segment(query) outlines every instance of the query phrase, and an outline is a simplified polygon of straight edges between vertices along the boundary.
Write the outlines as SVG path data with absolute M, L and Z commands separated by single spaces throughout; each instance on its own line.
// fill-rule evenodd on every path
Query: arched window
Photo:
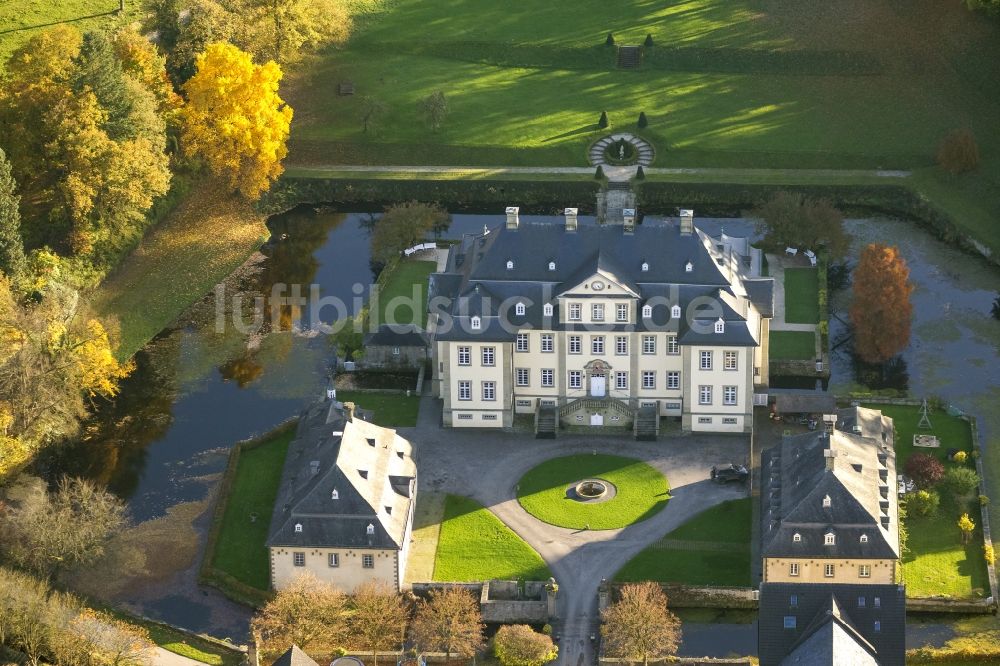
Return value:
M 715 323 L 715 327 L 714 329 L 716 334 L 724 333 L 725 329 L 725 322 L 721 318 Z
M 798 532 L 793 535 L 793 542 L 797 543 L 802 541 L 801 540 L 801 536 Z
M 554 261 L 550 261 L 548 264 L 548 270 L 551 271 L 555 271 L 556 269 L 556 265 Z
M 525 315 L 526 309 L 525 304 L 518 302 L 515 307 L 515 313 L 521 316 Z
M 553 306 L 550 304 L 545 304 L 543 307 L 543 315 L 547 317 L 551 317 L 553 314 Z
M 681 309 L 679 305 L 674 305 L 671 309 L 671 319 L 679 319 L 681 316 Z
M 296 523 L 294 527 L 295 534 L 296 533 L 302 533 L 303 531 L 303 527 L 301 523 Z
M 506 265 L 507 270 L 513 270 L 514 266 L 514 264 L 513 260 L 507 260 Z
M 644 305 L 642 309 L 642 316 L 645 318 L 650 318 L 652 315 L 652 305 Z
M 648 262 L 643 262 L 641 265 L 641 271 L 644 272 L 648 272 L 649 268 L 649 266 Z
M 473 316 L 471 319 L 471 328 L 475 330 L 481 329 L 481 318 L 478 316 Z

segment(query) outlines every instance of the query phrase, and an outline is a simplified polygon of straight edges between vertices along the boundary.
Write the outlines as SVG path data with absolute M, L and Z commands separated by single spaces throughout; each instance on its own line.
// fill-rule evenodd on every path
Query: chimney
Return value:
M 623 211 L 623 217 L 624 231 L 626 234 L 630 234 L 634 232 L 636 210 L 632 208 L 625 208 Z
M 836 452 L 831 449 L 826 448 L 823 453 L 825 460 L 825 467 L 827 471 L 834 471 L 835 468 Z
M 506 207 L 506 215 L 507 219 L 506 224 L 506 229 L 517 229 L 519 225 L 519 207 L 513 206 Z
M 352 422 L 354 417 L 355 408 L 356 406 L 354 402 L 343 402 L 343 409 L 346 422 Z
M 836 423 L 838 418 L 836 414 L 826 414 L 822 416 L 825 433 L 831 434 L 835 431 Z
M 577 218 L 578 210 L 577 208 L 565 208 L 564 212 L 565 218 L 565 228 L 567 232 L 576 231 L 578 226 L 578 222 Z
M 693 221 L 694 211 L 690 209 L 682 209 L 679 211 L 680 215 L 680 233 L 683 235 L 689 235 L 693 234 L 694 228 Z

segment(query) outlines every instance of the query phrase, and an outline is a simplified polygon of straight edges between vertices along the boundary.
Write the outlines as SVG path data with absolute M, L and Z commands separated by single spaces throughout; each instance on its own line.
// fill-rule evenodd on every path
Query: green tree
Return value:
M 16 282 L 24 272 L 26 265 L 23 242 L 20 227 L 20 214 L 19 210 L 20 198 L 16 192 L 16 184 L 13 177 L 11 167 L 4 151 L 0 147 L 0 270 L 10 278 L 11 282 Z
M 425 98 L 422 103 L 422 107 L 428 122 L 433 131 L 437 133 L 449 111 L 447 99 L 442 91 L 436 91 Z
M 953 496 L 957 503 L 967 501 L 975 492 L 978 488 L 981 480 L 977 473 L 968 467 L 960 466 L 948 469 L 941 483 L 943 488 Z
M 907 505 L 915 514 L 923 516 L 928 516 L 936 514 L 939 506 L 940 498 L 938 492 L 933 490 L 920 490 L 907 498 Z
M 850 239 L 843 228 L 843 215 L 827 199 L 809 199 L 802 194 L 779 191 L 754 211 L 757 232 L 763 234 L 765 243 L 770 249 L 781 250 L 788 246 L 805 249 L 817 249 L 825 247 L 833 258 L 843 257 L 850 245 Z
M 388 207 L 375 226 L 371 237 L 372 259 L 376 262 L 383 265 L 406 249 L 420 243 L 436 228 L 447 228 L 451 218 L 448 212 L 438 205 L 411 201 Z
M 101 127 L 113 141 L 136 136 L 137 129 L 132 123 L 136 105 L 142 103 L 136 98 L 142 93 L 138 86 L 130 86 L 127 80 L 110 41 L 103 32 L 92 31 L 84 34 L 72 79 L 73 92 L 78 96 L 87 90 L 92 92 L 105 115 Z
M 346 3 L 342 0 L 229 0 L 229 8 L 243 23 L 242 31 L 237 37 L 242 48 L 254 54 L 259 61 L 273 60 L 280 63 L 288 63 L 297 60 L 304 51 L 335 43 L 343 42 L 351 31 L 351 18 Z

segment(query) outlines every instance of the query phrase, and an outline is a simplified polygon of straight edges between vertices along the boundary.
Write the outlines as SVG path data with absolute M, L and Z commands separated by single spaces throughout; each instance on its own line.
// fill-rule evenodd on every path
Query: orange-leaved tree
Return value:
M 255 64 L 250 55 L 229 43 L 218 42 L 207 45 L 206 50 L 196 59 L 196 74 L 183 86 L 188 102 L 183 108 L 182 140 L 187 154 L 201 156 L 212 172 L 225 178 L 233 189 L 252 199 L 257 199 L 282 172 L 281 162 L 287 153 L 286 143 L 293 111 L 277 94 L 282 71 L 276 63 Z
M 867 363 L 881 363 L 900 353 L 909 344 L 912 309 L 910 298 L 913 288 L 909 280 L 909 270 L 897 247 L 874 243 L 868 245 L 862 252 L 859 263 L 854 272 L 853 293 L 850 315 L 854 330 L 854 348 L 858 356 Z

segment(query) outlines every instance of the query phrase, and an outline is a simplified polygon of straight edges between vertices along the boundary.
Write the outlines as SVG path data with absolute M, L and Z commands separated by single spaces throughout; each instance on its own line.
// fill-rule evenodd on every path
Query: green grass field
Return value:
M 770 360 L 807 360 L 815 358 L 815 334 L 801 331 L 770 331 Z
M 401 325 L 417 323 L 422 328 L 426 327 L 428 276 L 436 270 L 436 261 L 405 261 L 400 263 L 389 279 L 379 296 L 377 324 L 387 323 Z
M 785 317 L 786 323 L 815 324 L 819 323 L 818 284 L 817 269 L 808 267 L 801 268 L 788 268 L 784 270 Z
M 909 554 L 902 559 L 902 569 L 909 596 L 947 595 L 958 598 L 989 596 L 988 575 L 983 557 L 978 500 L 960 508 L 947 493 L 942 491 L 940 508 L 935 516 L 923 517 L 911 514 L 907 516 Z M 957 464 L 946 460 L 948 448 L 957 448 L 971 453 L 973 447 L 969 423 L 940 411 L 932 411 L 930 415 L 932 429 L 928 431 L 916 428 L 920 417 L 920 407 L 874 404 L 869 406 L 877 408 L 894 419 L 896 462 L 898 473 L 904 473 L 906 460 L 917 451 L 938 456 L 947 468 Z M 977 526 L 972 541 L 968 546 L 961 544 L 959 531 L 956 525 L 959 515 L 967 511 Z M 917 432 L 935 434 L 943 443 L 939 449 L 914 449 L 912 436 Z M 971 456 L 966 464 L 973 468 Z
M 531 470 L 521 478 L 517 489 L 519 503 L 529 513 L 547 523 L 573 529 L 616 529 L 647 519 L 664 508 L 669 500 L 669 488 L 666 478 L 651 466 L 630 458 L 608 455 L 588 455 L 582 454 L 549 460 Z M 583 503 L 567 496 L 567 487 L 588 478 L 599 478 L 614 484 L 618 493 L 609 500 L 599 503 Z
M 373 422 L 383 427 L 410 427 L 416 425 L 419 409 L 420 396 L 415 395 L 407 396 L 403 394 L 379 393 L 356 391 L 338 391 L 337 400 L 354 402 L 364 410 L 374 411 Z
M 101 28 L 109 29 L 139 17 L 139 2 L 127 0 L 125 14 L 118 15 L 119 0 L 5 0 L 0 3 L 0 62 L 5 62 L 12 52 L 32 36 L 57 23 L 66 22 L 76 26 L 82 31 Z
M 751 528 L 752 512 L 751 498 L 724 502 L 697 515 L 637 555 L 616 574 L 615 579 L 624 582 L 652 581 L 700 585 L 750 587 Z
M 221 529 L 216 543 L 212 565 L 243 583 L 263 591 L 270 589 L 268 552 L 265 547 L 272 513 L 287 449 L 296 432 L 290 427 L 281 430 L 259 446 L 241 451 L 233 483 L 228 496 Z M 258 515 L 254 522 L 249 518 L 252 514 Z
M 477 581 L 495 579 L 547 580 L 551 575 L 547 566 L 538 553 L 490 512 L 472 499 L 449 494 L 445 499 L 444 518 L 441 525 L 434 567 L 434 580 L 449 582 Z

